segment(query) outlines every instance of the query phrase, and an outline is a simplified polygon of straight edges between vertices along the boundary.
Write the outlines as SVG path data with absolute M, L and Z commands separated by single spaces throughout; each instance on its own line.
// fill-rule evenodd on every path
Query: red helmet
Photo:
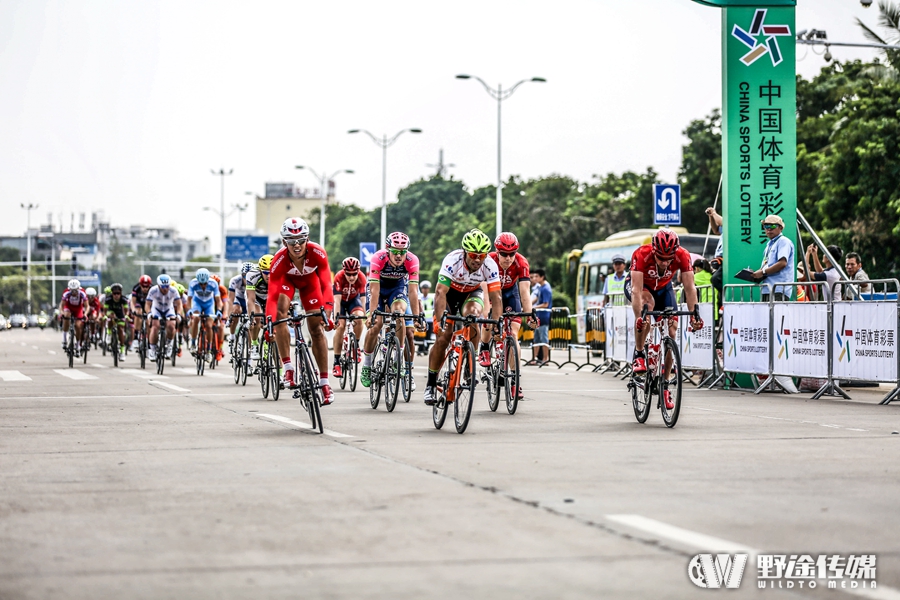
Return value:
M 512 232 L 502 232 L 494 241 L 495 246 L 498 251 L 507 253 L 516 252 L 519 248 L 519 243 L 517 238 Z
M 359 271 L 360 267 L 360 263 L 358 259 L 354 257 L 348 257 L 343 260 L 342 265 L 343 270 L 347 273 L 355 273 Z
M 409 249 L 410 243 L 409 237 L 405 233 L 399 232 L 393 232 L 388 235 L 385 241 L 385 248 Z
M 152 280 L 150 276 L 148 275 L 142 275 L 139 280 L 139 285 L 142 286 L 151 286 L 152 284 Z
M 661 259 L 667 259 L 674 258 L 676 252 L 680 244 L 679 239 L 676 233 L 667 229 L 661 229 L 653 236 L 652 243 L 652 248 L 655 255 Z

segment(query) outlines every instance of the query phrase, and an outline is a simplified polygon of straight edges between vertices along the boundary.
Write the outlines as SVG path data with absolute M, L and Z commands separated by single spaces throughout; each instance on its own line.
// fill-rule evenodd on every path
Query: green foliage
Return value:
M 709 227 L 705 209 L 717 204 L 718 213 L 722 212 L 722 200 L 719 187 L 721 176 L 721 114 L 719 109 L 714 109 L 711 114 L 702 120 L 692 121 L 683 133 L 691 142 L 683 148 L 682 164 L 678 174 L 678 181 L 682 188 L 682 205 L 683 209 L 682 222 L 691 232 L 705 232 Z

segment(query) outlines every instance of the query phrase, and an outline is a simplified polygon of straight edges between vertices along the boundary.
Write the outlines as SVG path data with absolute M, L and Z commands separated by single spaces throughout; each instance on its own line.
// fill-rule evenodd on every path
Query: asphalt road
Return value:
M 688 389 L 678 427 L 667 430 L 656 410 L 644 426 L 635 422 L 625 384 L 611 376 L 555 369 L 525 370 L 526 399 L 515 416 L 489 412 L 482 388 L 466 434 L 456 435 L 451 422 L 437 432 L 421 399 L 425 366 L 418 363 L 419 391 L 392 413 L 370 409 L 367 390 L 336 392 L 336 404 L 322 409 L 327 436 L 310 433 L 303 408 L 286 394 L 277 402 L 263 400 L 255 379 L 238 388 L 225 368 L 197 378 L 186 359 L 183 371 L 168 369 L 164 379 L 138 369 L 133 358 L 117 369 L 97 352 L 75 369 L 67 370 L 55 331 L 0 332 L 0 599 L 109 598 L 533 598 L 900 597 L 900 406 L 877 406 L 883 390 L 853 390 L 854 401 Z M 700 590 L 688 578 L 688 563 L 696 553 L 716 551 L 824 555 L 876 554 L 877 589 L 757 589 L 757 567 L 752 557 L 739 590 Z

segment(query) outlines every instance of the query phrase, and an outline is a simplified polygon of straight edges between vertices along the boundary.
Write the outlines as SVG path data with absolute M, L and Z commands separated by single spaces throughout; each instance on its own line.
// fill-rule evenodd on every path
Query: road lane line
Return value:
M 308 424 L 300 422 L 284 417 L 276 415 L 258 413 L 252 416 L 259 417 L 291 425 L 301 429 L 310 430 L 313 428 Z M 333 431 L 328 429 L 324 429 L 324 435 L 336 438 L 352 438 L 354 436 Z
M 765 552 L 734 542 L 673 526 L 666 523 L 638 515 L 630 514 L 619 514 L 617 515 L 605 515 L 606 519 L 664 538 L 675 541 L 701 551 L 708 552 L 746 553 L 754 557 Z M 840 589 L 843 592 L 874 600 L 900 600 L 900 590 L 880 585 L 874 589 Z
M 97 377 L 88 373 L 74 369 L 53 369 L 58 374 L 73 380 L 83 380 L 98 379 Z
M 64 400 L 87 399 L 99 400 L 139 398 L 171 397 L 171 394 L 137 394 L 133 395 L 126 395 L 104 396 L 93 395 L 87 396 L 73 396 L 69 395 L 63 396 L 37 396 L 33 395 L 21 396 L 3 396 L 3 400 L 17 400 L 21 401 L 40 400 L 56 400 L 60 399 Z M 230 393 L 191 393 L 191 397 L 234 397 L 234 392 Z
M 56 355 L 57 353 L 56 351 L 52 350 L 48 350 L 48 353 L 52 355 Z
M 690 410 L 695 410 L 718 413 L 762 419 L 783 421 L 792 423 L 816 425 L 829 428 L 861 432 L 869 432 L 869 430 L 854 428 L 831 424 L 826 424 L 813 421 L 778 417 L 735 412 L 716 409 L 704 408 L 692 406 Z
M 39 350 L 39 347 L 35 345 L 32 345 L 31 347 L 36 350 Z
M 168 376 L 162 375 L 158 375 L 154 372 L 138 369 L 133 368 L 129 369 L 121 369 L 120 372 L 138 377 L 144 379 L 168 379 Z M 153 365 L 154 369 L 155 371 L 155 365 Z
M 183 388 L 179 386 L 165 382 L 161 381 L 154 380 L 150 380 L 149 383 L 154 385 L 161 386 L 168 389 L 178 392 L 185 392 L 189 393 L 191 390 Z
M 32 378 L 25 375 L 18 371 L 0 371 L 0 378 L 4 381 L 32 381 Z
M 91 366 L 102 369 L 106 369 L 107 367 L 108 366 L 97 363 L 91 363 Z

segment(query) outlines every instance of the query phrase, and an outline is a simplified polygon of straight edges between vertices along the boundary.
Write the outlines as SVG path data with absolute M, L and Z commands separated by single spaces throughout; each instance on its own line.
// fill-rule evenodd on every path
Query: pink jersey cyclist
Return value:
M 408 284 L 412 283 L 418 286 L 419 276 L 419 258 L 411 252 L 406 252 L 404 262 L 398 266 L 392 265 L 389 260 L 390 254 L 390 249 L 381 249 L 371 257 L 369 280 L 378 282 L 380 286 L 377 309 L 382 311 L 389 310 L 392 304 L 397 300 L 402 299 L 408 304 Z M 371 305 L 368 298 L 367 305 Z
M 77 319 L 83 319 L 85 315 L 83 310 L 87 307 L 88 299 L 84 289 L 72 290 L 67 289 L 64 293 L 62 297 L 63 310 L 68 310 L 71 315 Z

